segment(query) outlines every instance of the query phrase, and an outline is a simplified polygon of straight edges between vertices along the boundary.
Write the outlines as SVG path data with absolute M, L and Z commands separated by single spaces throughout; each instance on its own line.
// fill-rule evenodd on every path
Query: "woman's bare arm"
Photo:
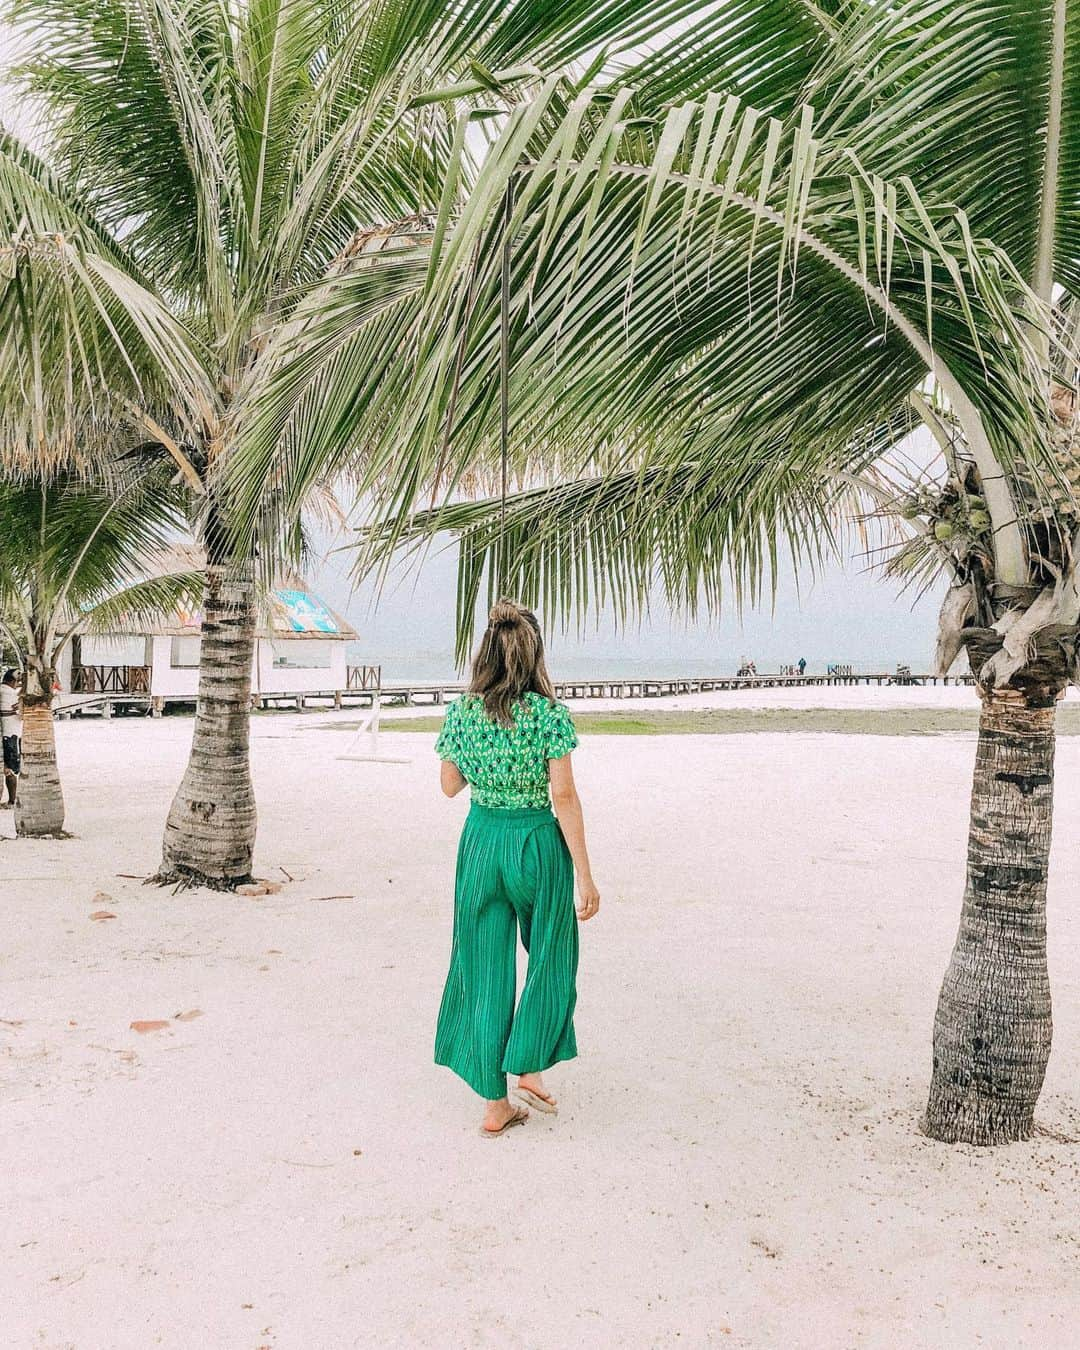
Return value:
M 445 760 L 441 762 L 440 779 L 441 790 L 448 797 L 454 797 L 467 786 L 467 781 L 453 762 Z
M 576 875 L 579 900 L 577 910 L 579 918 L 584 922 L 598 911 L 600 899 L 598 890 L 592 877 L 586 842 L 582 809 L 574 780 L 570 753 L 559 759 L 548 761 L 553 807 L 572 858 Z

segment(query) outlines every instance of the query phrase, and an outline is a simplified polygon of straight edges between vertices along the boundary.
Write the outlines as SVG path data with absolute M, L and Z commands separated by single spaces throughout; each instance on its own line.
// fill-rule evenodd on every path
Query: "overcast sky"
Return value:
M 732 611 L 715 622 L 702 620 L 691 624 L 673 618 L 659 602 L 648 621 L 620 635 L 607 620 L 578 637 L 554 635 L 551 644 L 552 664 L 569 675 L 608 671 L 627 662 L 672 674 L 680 669 L 727 673 L 746 655 L 754 657 L 760 670 L 805 657 L 813 669 L 834 662 L 849 662 L 861 668 L 888 669 L 901 660 L 926 670 L 932 653 L 940 588 L 916 603 L 912 594 L 899 595 L 896 584 L 867 573 L 865 560 L 855 556 L 828 567 L 815 583 L 804 577 L 801 595 L 789 573 L 781 577 L 775 608 L 737 616 Z M 446 552 L 433 556 L 418 579 L 414 574 L 385 590 L 376 607 L 370 585 L 352 593 L 346 557 L 335 553 L 311 568 L 311 581 L 334 606 L 346 612 L 360 633 L 359 655 L 385 666 L 391 675 L 413 676 L 448 674 L 453 664 L 454 554 Z M 1 79 L 3 68 L 15 52 L 10 37 L 0 25 L 0 117 L 6 127 L 39 143 L 31 111 L 19 105 Z
M 900 595 L 897 584 L 866 573 L 865 559 L 855 558 L 828 568 L 816 582 L 804 578 L 801 596 L 789 572 L 781 580 L 775 606 L 739 616 L 732 612 L 713 622 L 686 623 L 671 616 L 663 604 L 655 604 L 650 620 L 619 635 L 609 621 L 591 625 L 582 636 L 553 634 L 549 642 L 552 664 L 569 676 L 613 672 L 617 665 L 647 666 L 658 673 L 731 673 L 744 655 L 753 657 L 760 671 L 806 658 L 813 669 L 838 661 L 866 669 L 890 669 L 901 661 L 926 670 L 932 655 L 940 590 L 915 604 L 913 594 Z M 347 555 L 330 552 L 323 566 L 310 569 L 311 579 L 335 607 L 346 611 L 360 634 L 359 651 L 367 661 L 380 662 L 392 673 L 412 677 L 447 674 L 452 667 L 455 578 L 453 552 L 434 554 L 420 574 L 400 578 L 386 590 L 376 607 L 370 585 L 351 593 Z

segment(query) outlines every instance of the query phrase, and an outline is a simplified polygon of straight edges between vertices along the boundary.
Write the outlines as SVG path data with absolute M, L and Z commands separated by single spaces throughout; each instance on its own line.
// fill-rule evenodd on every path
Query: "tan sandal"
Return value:
M 558 1107 L 555 1101 L 540 1096 L 531 1089 L 518 1086 L 515 1092 L 516 1096 L 527 1105 L 533 1107 L 540 1112 L 548 1114 L 558 1114 Z
M 482 1125 L 479 1129 L 479 1133 L 486 1138 L 494 1138 L 499 1137 L 512 1127 L 526 1123 L 529 1114 L 527 1110 L 519 1109 L 500 1127 L 493 1131 Z

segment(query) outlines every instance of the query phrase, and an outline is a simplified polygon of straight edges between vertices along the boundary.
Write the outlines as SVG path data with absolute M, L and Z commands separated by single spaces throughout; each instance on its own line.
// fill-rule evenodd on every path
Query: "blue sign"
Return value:
M 297 590 L 279 589 L 274 592 L 285 620 L 294 632 L 309 632 L 336 633 L 340 631 L 337 622 L 323 603 L 309 593 Z

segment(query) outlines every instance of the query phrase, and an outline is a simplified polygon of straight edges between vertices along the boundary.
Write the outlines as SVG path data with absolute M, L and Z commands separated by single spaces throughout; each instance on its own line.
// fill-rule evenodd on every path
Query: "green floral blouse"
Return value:
M 579 744 L 567 707 L 530 691 L 514 708 L 515 726 L 504 728 L 487 715 L 481 696 L 466 694 L 448 705 L 444 723 L 436 744 L 439 759 L 452 761 L 470 785 L 472 801 L 481 806 L 511 809 L 542 808 L 549 806 L 548 760 L 564 757 Z

